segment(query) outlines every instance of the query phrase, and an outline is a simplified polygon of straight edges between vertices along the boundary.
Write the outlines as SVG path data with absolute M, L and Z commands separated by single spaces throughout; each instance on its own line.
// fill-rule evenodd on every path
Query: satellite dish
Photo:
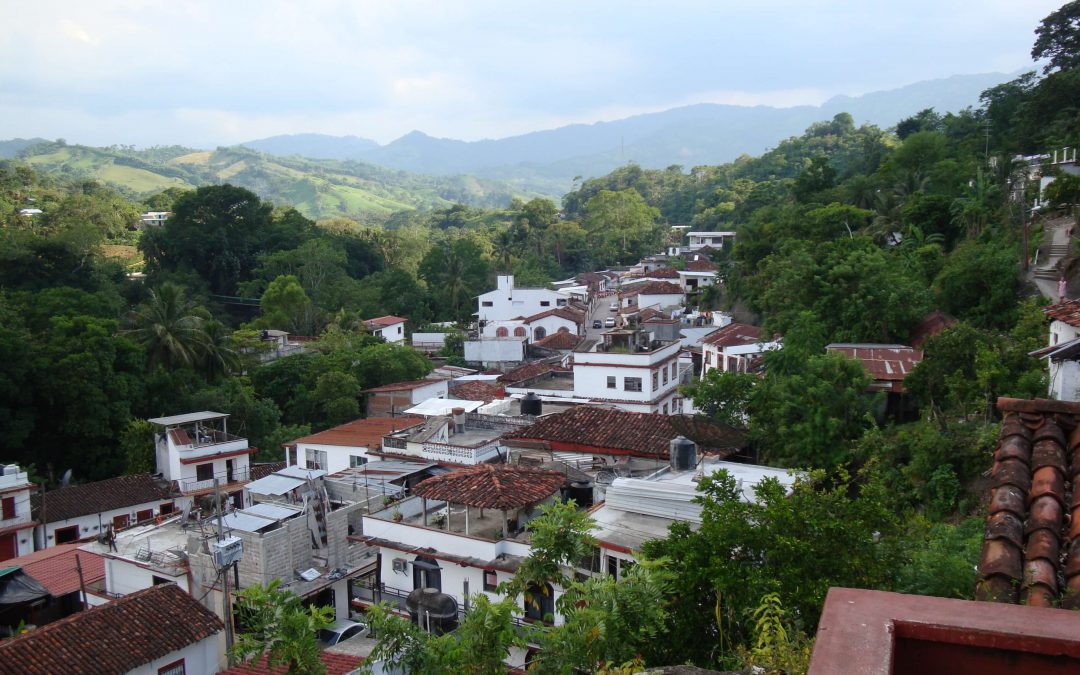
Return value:
M 67 469 L 64 473 L 61 478 L 60 483 L 61 487 L 67 487 L 70 483 L 72 476 L 72 469 Z

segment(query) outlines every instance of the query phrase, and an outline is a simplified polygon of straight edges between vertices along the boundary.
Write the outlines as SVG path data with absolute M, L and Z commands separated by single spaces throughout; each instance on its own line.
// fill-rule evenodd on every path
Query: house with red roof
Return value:
M 228 413 L 201 411 L 148 419 L 155 427 L 155 451 L 157 472 L 168 481 L 174 481 L 182 494 L 188 496 L 198 496 L 212 492 L 216 482 L 237 507 L 243 507 L 243 486 L 250 478 L 250 456 L 258 450 L 250 446 L 247 439 L 228 432 Z
M 423 419 L 410 415 L 400 415 L 393 417 L 371 417 L 352 421 L 327 430 L 296 439 L 285 446 L 287 464 L 309 469 L 321 469 L 333 474 L 351 467 L 358 467 L 379 458 L 372 454 L 380 452 L 383 436 L 424 423 Z
M 367 328 L 374 336 L 383 338 L 386 342 L 396 344 L 404 344 L 405 340 L 405 324 L 407 319 L 391 315 L 364 320 L 364 324 Z
M 106 604 L 75 614 L 7 640 L 0 641 L 0 675 L 90 675 L 134 673 L 141 675 L 211 675 L 218 672 L 225 663 L 223 632 L 224 624 L 216 615 L 174 584 L 164 583 L 130 594 Z
M 778 340 L 768 341 L 762 340 L 760 328 L 749 324 L 731 322 L 702 339 L 702 379 L 711 370 L 742 373 L 753 372 L 763 352 L 779 348 L 780 344 Z
M 79 549 L 79 544 L 67 544 L 24 555 L 4 562 L 6 569 L 18 569 L 47 591 L 48 597 L 39 599 L 23 610 L 25 614 L 20 617 L 17 609 L 14 615 L 8 609 L 0 608 L 0 625 L 11 625 L 17 617 L 29 624 L 40 626 L 58 620 L 89 607 L 106 603 L 111 599 L 104 592 L 105 580 L 104 559 L 95 553 Z
M 620 306 L 624 308 L 635 307 L 640 310 L 647 308 L 652 308 L 663 311 L 682 306 L 685 302 L 685 293 L 681 284 L 662 280 L 633 285 L 629 290 L 619 292 Z
M 513 275 L 498 275 L 496 289 L 480 295 L 477 299 L 478 305 L 477 315 L 481 338 L 511 337 L 514 328 L 521 326 L 520 321 L 526 317 L 534 317 L 549 310 L 567 307 L 570 301 L 568 294 L 546 288 L 527 288 L 515 286 Z M 506 328 L 510 334 L 498 334 L 498 328 Z

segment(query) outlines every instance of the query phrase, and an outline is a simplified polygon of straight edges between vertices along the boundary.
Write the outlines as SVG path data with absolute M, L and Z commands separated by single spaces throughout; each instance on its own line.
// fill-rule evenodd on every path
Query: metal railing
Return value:
M 249 471 L 248 467 L 239 467 L 230 472 L 221 472 L 208 479 L 191 479 L 178 481 L 182 492 L 193 492 L 213 488 L 215 479 L 217 479 L 222 487 L 234 483 L 249 480 Z

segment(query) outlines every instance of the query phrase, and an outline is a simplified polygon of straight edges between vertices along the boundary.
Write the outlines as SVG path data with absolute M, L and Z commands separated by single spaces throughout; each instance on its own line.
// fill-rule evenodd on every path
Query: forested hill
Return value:
M 353 161 L 276 157 L 243 147 L 221 148 L 214 151 L 201 151 L 175 146 L 138 150 L 128 147 L 96 148 L 59 142 L 41 142 L 20 148 L 17 157 L 37 170 L 71 180 L 96 180 L 113 187 L 132 198 L 139 198 L 170 188 L 185 188 L 224 183 L 245 187 L 276 204 L 293 206 L 309 218 L 347 217 L 369 221 L 384 221 L 391 213 L 415 209 L 434 209 L 458 203 L 481 207 L 503 207 L 519 192 L 497 181 L 464 176 L 427 176 Z
M 592 124 L 577 124 L 500 139 L 469 142 L 433 137 L 416 130 L 382 147 L 367 139 L 310 134 L 272 137 L 244 144 L 274 154 L 355 159 L 404 170 L 438 174 L 469 173 L 489 178 L 514 181 L 518 185 L 558 195 L 570 187 L 573 176 L 597 177 L 631 161 L 645 168 L 662 168 L 675 164 L 688 167 L 732 161 L 742 154 L 759 154 L 788 136 L 800 133 L 812 123 L 847 111 L 856 121 L 886 127 L 929 106 L 941 112 L 955 112 L 977 104 L 980 92 L 1008 79 L 1008 75 L 997 73 L 959 76 L 917 83 L 896 89 L 855 96 L 837 96 L 818 106 L 777 107 L 698 104 Z

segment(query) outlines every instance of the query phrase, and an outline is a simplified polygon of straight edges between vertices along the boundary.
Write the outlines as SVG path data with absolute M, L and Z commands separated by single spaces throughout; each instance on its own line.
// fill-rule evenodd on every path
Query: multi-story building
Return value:
M 32 518 L 31 501 L 31 492 L 35 486 L 28 480 L 28 474 L 15 464 L 0 466 L 0 561 L 16 558 L 34 551 L 33 531 L 36 524 Z
M 155 448 L 157 471 L 167 480 L 176 481 L 179 489 L 184 495 L 195 496 L 213 491 L 216 482 L 238 508 L 243 506 L 243 486 L 250 478 L 250 456 L 257 450 L 249 446 L 249 440 L 227 433 L 227 413 L 204 411 L 147 420 L 159 428 L 155 433 Z
M 490 338 L 497 337 L 497 329 L 505 323 L 525 317 L 530 317 L 554 308 L 565 307 L 569 302 L 569 295 L 545 288 L 515 288 L 513 275 L 498 275 L 497 280 L 497 289 L 478 296 L 478 317 L 481 337 Z
M 611 330 L 603 333 L 603 342 L 596 345 L 596 351 L 578 351 L 573 354 L 573 397 L 611 404 L 621 409 L 633 412 L 659 412 L 663 414 L 677 414 L 681 412 L 681 397 L 678 392 L 679 375 L 678 358 L 681 347 L 678 341 L 651 340 L 651 333 L 638 330 Z

